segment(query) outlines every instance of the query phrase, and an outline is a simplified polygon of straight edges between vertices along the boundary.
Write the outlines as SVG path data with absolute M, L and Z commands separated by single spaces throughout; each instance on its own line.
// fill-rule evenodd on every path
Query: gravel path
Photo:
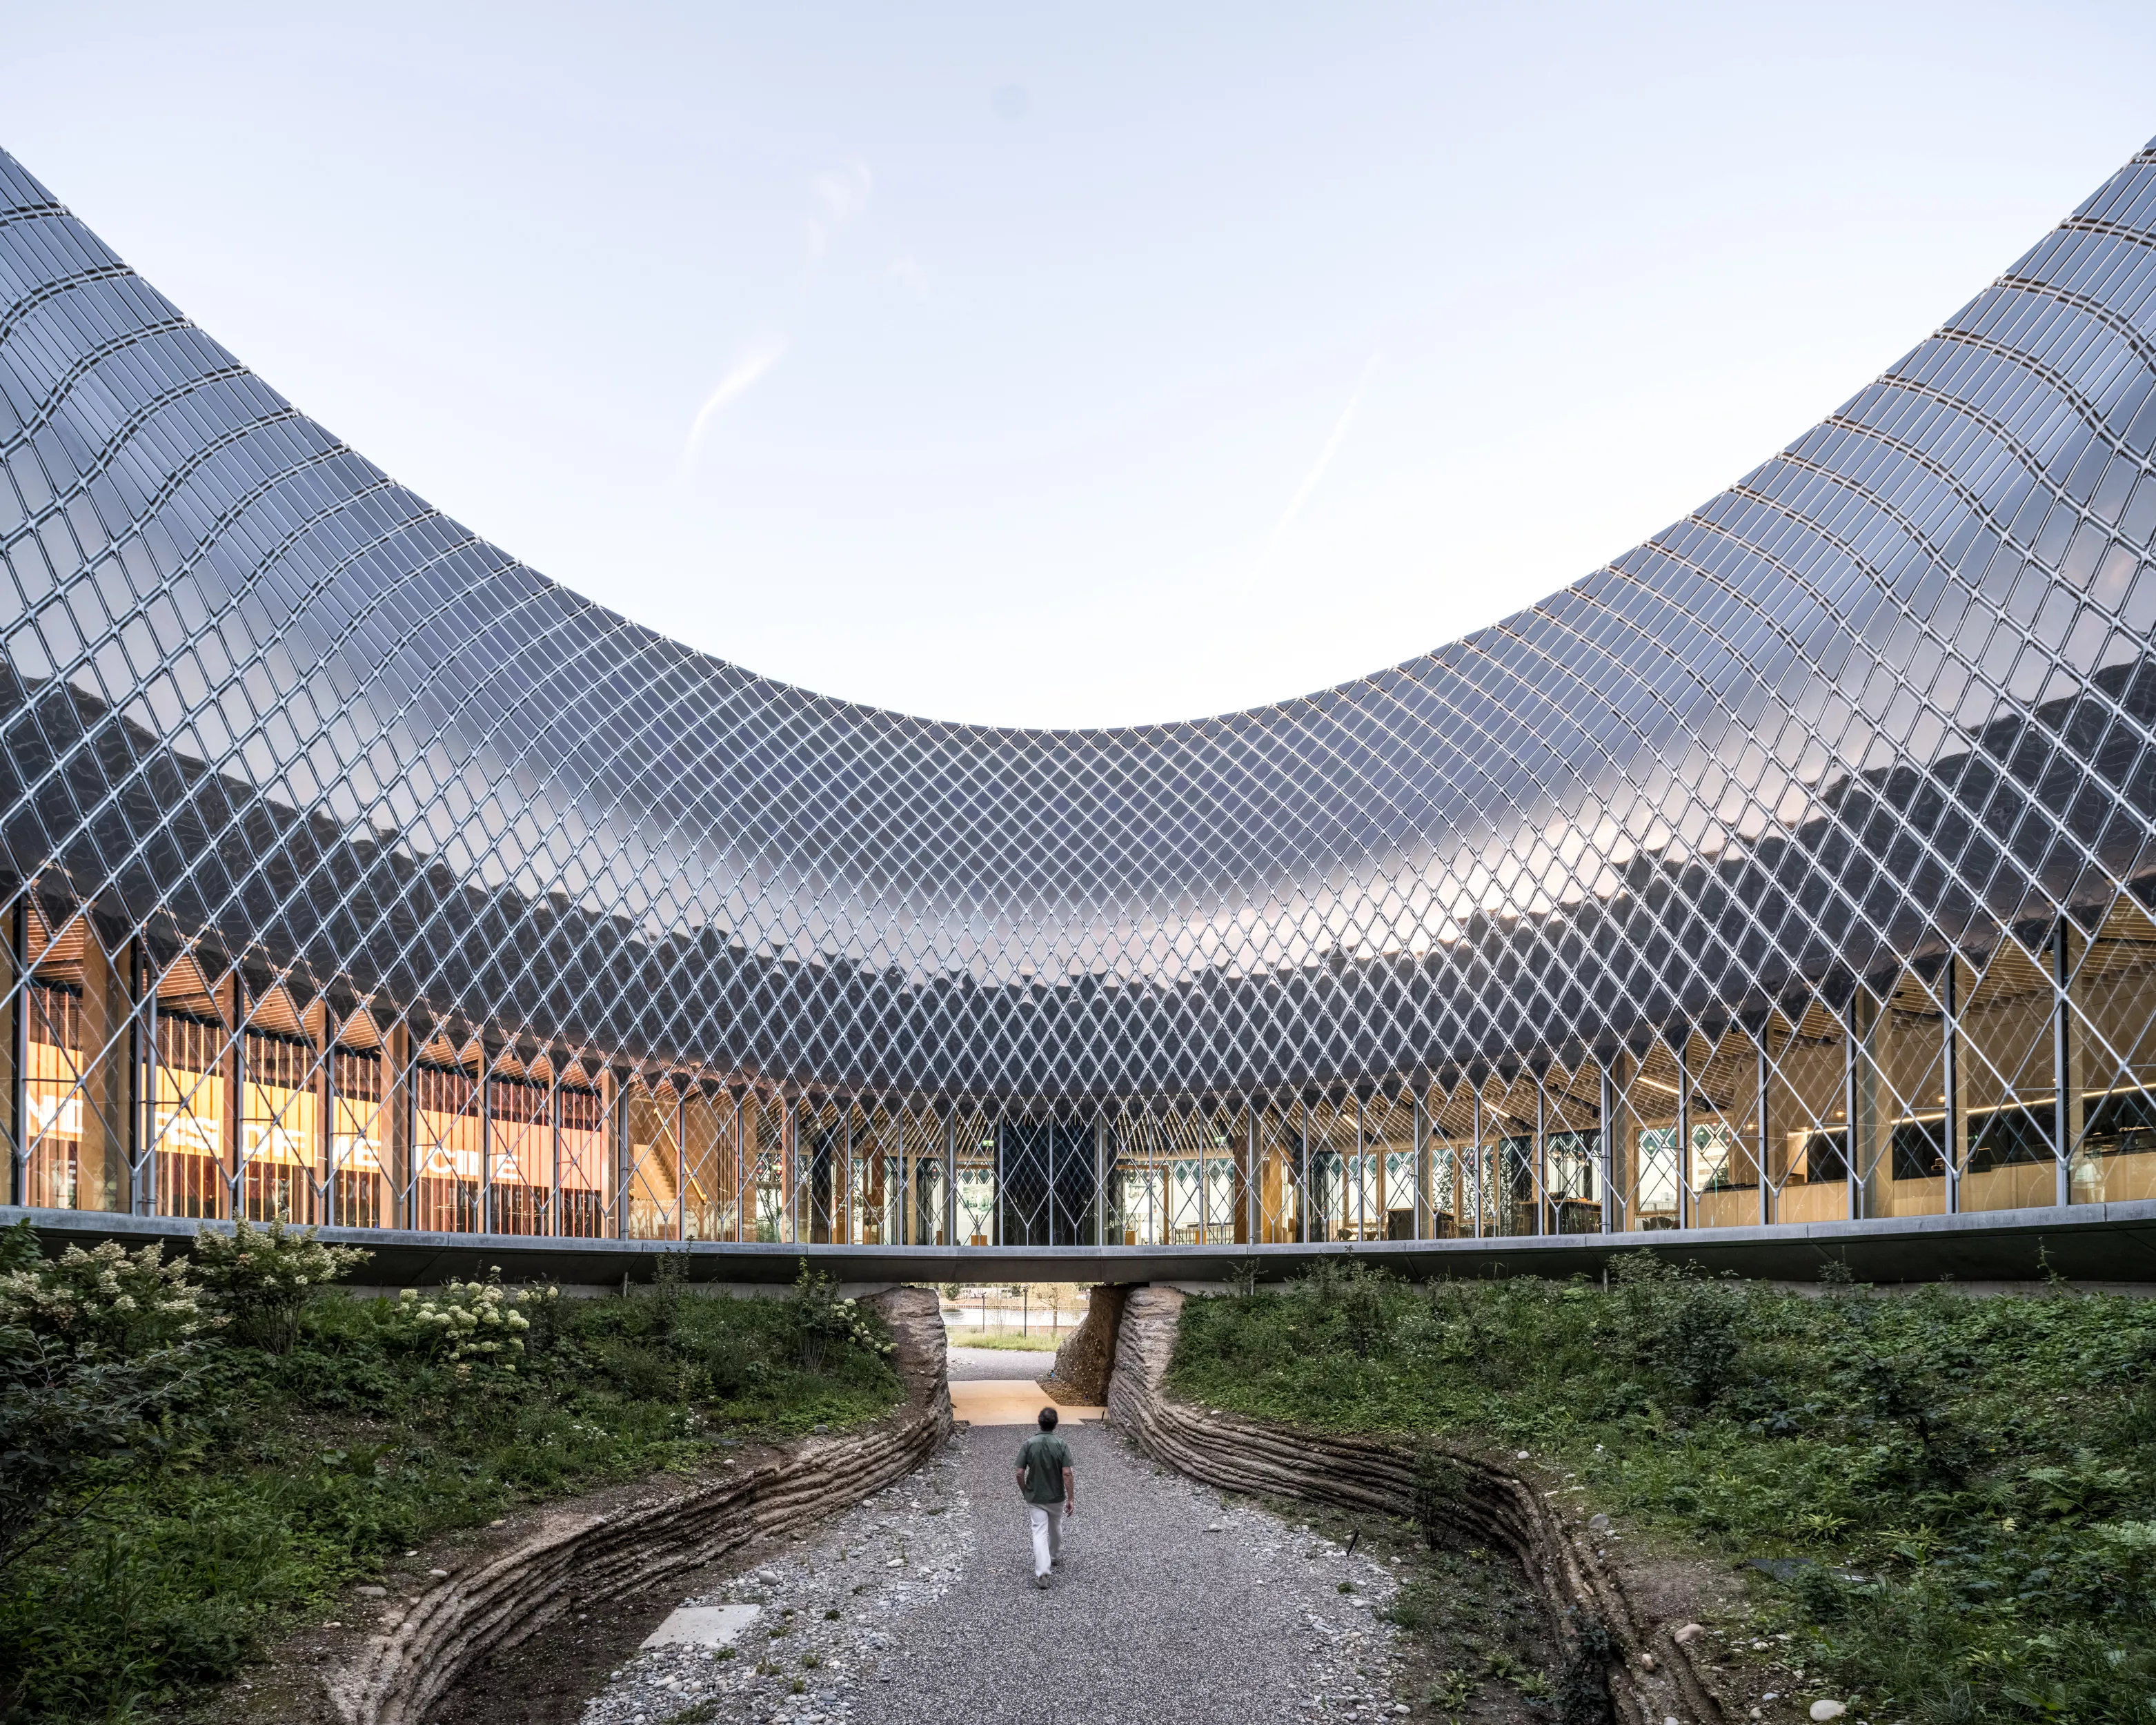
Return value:
M 1065 1717 L 1095 1725 L 1247 1725 L 1251 1720 L 1374 1720 L 1407 1710 L 1392 1701 L 1391 1629 L 1375 1615 L 1395 1592 L 1392 1568 L 1245 1503 L 1229 1502 L 1153 1466 L 1111 1433 L 1091 1425 L 1065 1428 L 1079 1475 L 1079 1507 L 1053 1589 L 1034 1589 L 1025 1516 L 1010 1476 L 1023 1428 L 966 1430 L 936 1461 L 696 1604 L 758 1603 L 763 1610 L 730 1659 L 694 1649 L 664 1649 L 633 1658 L 585 1711 L 586 1725 L 1023 1725 Z M 1025 1364 L 990 1352 L 980 1364 L 953 1352 L 952 1376 L 1019 1377 Z

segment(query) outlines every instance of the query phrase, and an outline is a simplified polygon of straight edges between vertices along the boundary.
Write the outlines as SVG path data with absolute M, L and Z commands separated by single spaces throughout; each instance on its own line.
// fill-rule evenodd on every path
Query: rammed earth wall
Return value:
M 665 1480 L 558 1504 L 517 1518 L 501 1537 L 475 1542 L 447 1575 L 408 1599 L 347 1599 L 342 1630 L 296 1636 L 252 1691 L 248 1717 L 320 1725 L 418 1725 L 475 1664 L 543 1633 L 573 1604 L 649 1592 L 675 1577 L 849 1506 L 918 1466 L 947 1440 L 952 1428 L 943 1328 L 933 1291 L 900 1287 L 872 1298 L 897 1342 L 892 1362 L 908 1390 L 904 1407 L 860 1430 L 796 1440 L 680 1481 Z
M 1466 1541 L 1511 1553 L 1537 1589 L 1574 1671 L 1592 1681 L 1598 1664 L 1616 1718 L 1632 1725 L 1661 1725 L 1672 1717 L 1692 1725 L 1723 1725 L 1725 1712 L 1672 1634 L 1684 1621 L 1640 1608 L 1615 1562 L 1595 1543 L 1584 1522 L 1567 1518 L 1551 1494 L 1561 1481 L 1539 1479 L 1510 1459 L 1448 1444 L 1435 1445 L 1458 1471 L 1439 1512 L 1444 1524 Z M 1396 1516 L 1415 1514 L 1419 1447 L 1403 1440 L 1348 1436 L 1285 1427 L 1178 1402 L 1164 1388 L 1185 1295 L 1170 1288 L 1115 1290 L 1122 1307 L 1106 1400 L 1110 1421 L 1154 1458 L 1209 1486 Z M 1609 1636 L 1609 1657 L 1598 1661 L 1591 1652 L 1593 1624 Z

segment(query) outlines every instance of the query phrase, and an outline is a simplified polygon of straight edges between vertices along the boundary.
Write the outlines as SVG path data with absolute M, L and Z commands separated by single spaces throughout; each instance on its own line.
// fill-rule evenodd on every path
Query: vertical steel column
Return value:
M 547 1106 L 550 1173 L 548 1222 L 545 1233 L 550 1237 L 562 1237 L 561 1200 L 561 1078 L 558 1063 L 549 1058 L 550 1075 Z
M 1357 1096 L 1354 1170 L 1354 1225 L 1358 1240 L 1368 1240 L 1370 1236 L 1367 1213 L 1367 1189 L 1369 1184 L 1364 1102 L 1359 1093 Z
M 805 1232 L 802 1224 L 803 1191 L 798 1099 L 780 1093 L 773 1098 L 778 1111 L 780 1165 L 787 1228 L 791 1230 L 792 1244 L 805 1244 Z
M 1958 1214 L 1960 1209 L 1961 1156 L 1959 1131 L 1961 1117 L 1958 1064 L 1958 957 L 1950 951 L 1944 967 L 1941 994 L 1943 1042 L 1942 1055 L 1943 1106 L 1941 1128 L 1946 1214 Z
M 1609 1065 L 1598 1057 L 1597 1064 L 1600 1076 L 1599 1147 L 1602 1186 L 1603 1230 L 1605 1234 L 1618 1232 L 1617 1192 L 1614 1174 L 1614 1087 Z
M 142 1016 L 146 1009 L 146 982 L 147 968 L 142 938 L 139 935 L 128 943 L 126 962 L 129 1016 L 127 1062 L 130 1086 L 126 1152 L 129 1177 L 128 1211 L 136 1216 L 149 1214 L 145 1204 L 145 1160 L 151 1135 L 147 1125 L 150 1091 L 146 1082 L 146 1049 Z
M 945 1181 L 943 1228 L 944 1241 L 947 1248 L 954 1250 L 958 1246 L 957 1219 L 957 1163 L 958 1119 L 956 1103 L 948 1103 L 946 1109 L 945 1128 Z
M 1533 1232 L 1537 1237 L 1550 1233 L 1548 1214 L 1552 1203 L 1548 1188 L 1546 1071 L 1536 1073 L 1536 1114 L 1533 1161 L 1530 1174 L 1533 1195 L 1535 1223 Z
M 247 1066 L 245 1054 L 245 1026 L 248 1022 L 249 1003 L 244 978 L 235 968 L 230 978 L 232 1011 L 229 1028 L 231 1039 L 225 1057 L 229 1081 L 223 1124 L 229 1142 L 227 1174 L 229 1218 L 236 1221 L 243 1214 L 242 1197 L 249 1158 L 245 1142 Z
M 488 1235 L 495 1231 L 495 1219 L 492 1204 L 494 1163 L 492 1122 L 491 1060 L 483 1038 L 480 1040 L 479 1056 L 480 1152 L 479 1232 Z
M 2056 919 L 2053 937 L 2054 961 L 2053 1060 L 2055 1080 L 2054 1139 L 2055 1158 L 2054 1204 L 2064 1209 L 2071 1201 L 2070 1160 L 2073 1149 L 2073 1109 L 2070 1008 L 2071 922 L 2063 912 Z
M 629 1104 L 626 1085 L 617 1072 L 611 1085 L 611 1096 L 605 1099 L 606 1153 L 614 1171 L 616 1195 L 614 1235 L 619 1239 L 631 1238 L 629 1219 L 631 1179 L 629 1137 L 627 1122 Z
M 990 1245 L 1006 1245 L 1008 1231 L 1004 1219 L 1009 1202 L 1004 1175 L 1003 1122 L 999 1112 L 993 1119 L 990 1127 L 992 1163 L 993 1183 L 991 1211 Z
M 1312 1209 L 1309 1189 L 1310 1180 L 1308 1131 L 1308 1104 L 1305 1101 L 1298 1105 L 1296 1181 L 1298 1197 L 1296 1231 L 1300 1243 L 1309 1244 Z
M 15 1004 L 11 1020 L 11 1056 L 9 1125 L 11 1137 L 9 1195 L 11 1203 L 18 1206 L 27 1204 L 29 1127 L 27 1074 L 28 1060 L 28 1019 L 31 1003 L 29 885 L 26 883 L 15 906 L 11 932 Z
M 401 1078 L 396 1080 L 398 1098 L 394 1118 L 402 1137 L 401 1157 L 393 1153 L 393 1164 L 401 1163 L 402 1188 L 395 1200 L 407 1229 L 416 1229 L 418 1205 L 418 1074 L 409 1024 L 401 1020 L 393 1030 L 394 1044 L 386 1064 L 386 1072 L 401 1072 Z
M 1762 1226 L 1770 1222 L 1769 1147 L 1771 1142 L 1768 1118 L 1769 1065 L 1766 1045 L 1767 1024 L 1763 1019 L 1756 1044 L 1755 1098 L 1756 1174 L 1758 1195 L 1758 1220 Z
M 675 1140 L 676 1198 L 675 1239 L 678 1243 L 685 1240 L 685 1204 L 688 1175 L 685 1132 L 685 1085 L 677 1079 L 675 1091 L 676 1101 L 674 1136 Z
M 1844 1111 L 1845 1166 L 1849 1219 L 1862 1218 L 1862 1187 L 1858 1171 L 1858 1118 L 1860 1011 L 1858 1004 L 1864 993 L 1861 982 L 1851 996 L 1845 1025 Z
M 1261 1198 L 1260 1135 L 1259 1109 L 1255 1097 L 1245 1099 L 1245 1158 L 1246 1243 L 1254 1247 L 1263 1242 L 1263 1219 Z
M 1473 1141 L 1471 1178 L 1466 1195 L 1473 1208 L 1475 1222 L 1474 1238 L 1480 1239 L 1484 1235 L 1485 1180 L 1486 1171 L 1483 1143 L 1483 1123 L 1482 1081 L 1471 1079 L 1472 1088 L 1472 1134 Z
M 146 949 L 143 958 L 148 971 L 146 979 L 144 1012 L 146 1020 L 144 1043 L 145 1076 L 139 1101 L 144 1111 L 143 1206 L 140 1214 L 155 1215 L 159 1207 L 157 1096 L 160 1065 L 157 978 Z
M 1431 1191 L 1433 1178 L 1432 1156 L 1430 1142 L 1430 1123 L 1424 1092 L 1418 1088 L 1412 1095 L 1412 1113 L 1416 1186 L 1414 1235 L 1418 1241 L 1433 1237 Z
M 1677 1224 L 1681 1230 L 1693 1226 L 1691 1132 L 1691 1091 L 1689 1061 L 1689 1034 L 1687 1031 L 1677 1050 L 1677 1137 L 1676 1164 L 1677 1180 Z
M 833 1234 L 844 1236 L 834 1240 L 834 1244 L 851 1244 L 855 1232 L 854 1194 L 855 1165 L 853 1101 L 850 1098 L 844 1102 L 844 1122 L 843 1142 L 844 1161 L 843 1188 L 834 1178 L 834 1199 L 832 1228 Z
M 732 1132 L 735 1168 L 736 1241 L 744 1243 L 753 1238 L 753 1218 L 752 1213 L 754 1200 L 747 1179 L 744 1115 L 745 1094 L 736 1094 L 730 1089 L 729 1095 L 733 1105 Z
M 1094 1126 L 1096 1245 L 1105 1246 L 1108 1244 L 1110 1191 L 1107 1147 L 1109 1128 L 1106 1113 L 1096 1113 Z
M 321 1088 L 322 1118 L 320 1135 L 325 1173 L 324 1214 L 330 1226 L 341 1225 L 337 1192 L 336 1137 L 336 1127 L 337 1106 L 336 1022 L 326 1002 L 322 1019 L 324 1029 L 321 1053 L 322 1083 Z

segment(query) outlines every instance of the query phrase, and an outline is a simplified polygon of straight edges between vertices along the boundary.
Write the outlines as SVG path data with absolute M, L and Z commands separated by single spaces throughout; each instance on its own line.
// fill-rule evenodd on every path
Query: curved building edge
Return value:
M 824 1245 L 1259 1247 L 1820 1225 L 2156 1198 L 2156 680 L 2147 644 L 2156 622 L 2156 153 L 2144 150 L 1983 294 L 1839 412 L 1690 516 L 1537 607 L 1436 652 L 1301 701 L 1182 724 L 1053 733 L 943 724 L 831 701 L 693 653 L 546 581 L 418 500 L 287 403 L 155 293 L 10 158 L 0 154 L 0 854 L 7 871 L 4 1033 L 12 1198 L 32 1208 L 527 1236 Z

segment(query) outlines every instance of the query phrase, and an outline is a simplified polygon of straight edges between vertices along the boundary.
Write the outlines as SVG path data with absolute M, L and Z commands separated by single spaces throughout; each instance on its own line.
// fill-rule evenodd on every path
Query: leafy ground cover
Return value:
M 805 1272 L 793 1300 L 713 1298 L 689 1294 L 666 1260 L 659 1281 L 626 1297 L 563 1298 L 555 1291 L 474 1281 L 397 1300 L 353 1297 L 323 1285 L 353 1268 L 352 1256 L 280 1229 L 202 1237 L 191 1263 L 106 1246 L 45 1261 L 26 1225 L 0 1237 L 0 1716 L 9 1721 L 125 1722 L 156 1712 L 183 1712 L 282 1630 L 323 1611 L 337 1590 L 444 1531 L 485 1523 L 517 1504 L 698 1462 L 715 1448 L 869 1420 L 902 1399 L 880 1321 Z
M 1850 1717 L 1938 1725 L 2055 1721 L 2112 1725 L 2156 1721 L 2156 1301 L 2073 1293 L 1973 1297 L 1942 1286 L 1892 1296 L 1843 1284 L 1810 1294 L 1670 1271 L 1642 1254 L 1604 1288 L 1530 1279 L 1412 1286 L 1371 1270 L 1329 1268 L 1281 1291 L 1188 1301 L 1168 1382 L 1182 1397 L 1257 1416 L 1339 1430 L 1437 1435 L 1527 1450 L 1577 1497 L 1656 1541 L 1748 1564 L 1750 1619 L 1715 1640 L 1732 1662 L 1773 1663 L 1789 1717 L 1829 1695 L 1853 1703 Z

